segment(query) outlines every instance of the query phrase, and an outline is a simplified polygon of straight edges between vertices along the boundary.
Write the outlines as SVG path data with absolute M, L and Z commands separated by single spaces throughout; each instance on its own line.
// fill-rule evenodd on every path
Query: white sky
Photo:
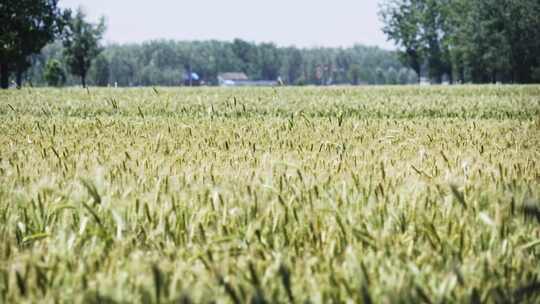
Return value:
M 108 28 L 105 38 L 107 42 L 138 42 L 155 39 L 196 40 L 216 39 L 221 40 L 231 40 L 235 38 L 259 42 L 274 42 L 281 46 L 295 45 L 300 47 L 323 46 L 350 46 L 356 43 L 379 46 L 388 49 L 394 49 L 393 43 L 387 41 L 381 30 L 381 24 L 377 13 L 379 0 L 335 0 L 329 1 L 315 0 L 143 0 L 59 0 L 60 6 L 74 8 L 82 6 L 92 21 L 102 15 L 106 16 Z

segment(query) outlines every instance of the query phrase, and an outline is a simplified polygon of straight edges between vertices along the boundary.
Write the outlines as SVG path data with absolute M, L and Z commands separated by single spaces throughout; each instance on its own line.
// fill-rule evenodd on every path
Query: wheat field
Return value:
M 453 303 L 539 303 L 540 293 L 540 86 L 400 86 L 396 87 L 276 88 L 235 88 L 25 89 L 0 92 L 0 303 Z

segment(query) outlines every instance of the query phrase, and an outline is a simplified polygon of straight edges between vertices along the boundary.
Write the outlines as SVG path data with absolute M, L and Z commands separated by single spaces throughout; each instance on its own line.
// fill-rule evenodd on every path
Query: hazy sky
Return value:
M 153 39 L 200 40 L 210 39 L 229 40 L 240 38 L 250 41 L 264 42 L 274 42 L 281 46 L 294 45 L 303 47 L 316 46 L 350 46 L 356 43 L 380 46 L 386 48 L 393 48 L 393 44 L 387 41 L 380 29 L 381 25 L 377 13 L 379 0 L 335 0 L 331 1 L 315 0 L 139 0 L 60 0 L 60 6 L 75 8 L 82 6 L 92 20 L 97 20 L 98 16 L 104 15 L 107 19 L 108 28 L 105 39 L 108 42 L 138 42 Z

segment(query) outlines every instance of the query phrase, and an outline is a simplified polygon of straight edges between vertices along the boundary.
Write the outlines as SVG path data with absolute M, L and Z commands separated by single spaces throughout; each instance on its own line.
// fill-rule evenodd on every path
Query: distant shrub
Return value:
M 44 77 L 46 81 L 49 86 L 61 86 L 65 83 L 66 79 L 66 75 L 59 61 L 55 59 L 50 59 L 47 63 L 45 68 Z

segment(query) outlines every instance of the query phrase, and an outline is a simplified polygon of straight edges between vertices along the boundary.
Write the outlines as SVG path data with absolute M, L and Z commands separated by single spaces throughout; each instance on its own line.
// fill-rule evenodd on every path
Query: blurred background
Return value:
M 226 1 L 120 0 L 0 0 L 0 18 L 3 30 L 0 34 L 0 83 L 3 88 L 29 86 L 191 86 L 211 85 L 232 86 L 327 85 L 457 84 L 466 83 L 534 83 L 540 81 L 540 0 L 480 0 L 476 1 L 454 0 L 385 0 L 287 1 L 283 0 L 263 1 L 233 0 Z

